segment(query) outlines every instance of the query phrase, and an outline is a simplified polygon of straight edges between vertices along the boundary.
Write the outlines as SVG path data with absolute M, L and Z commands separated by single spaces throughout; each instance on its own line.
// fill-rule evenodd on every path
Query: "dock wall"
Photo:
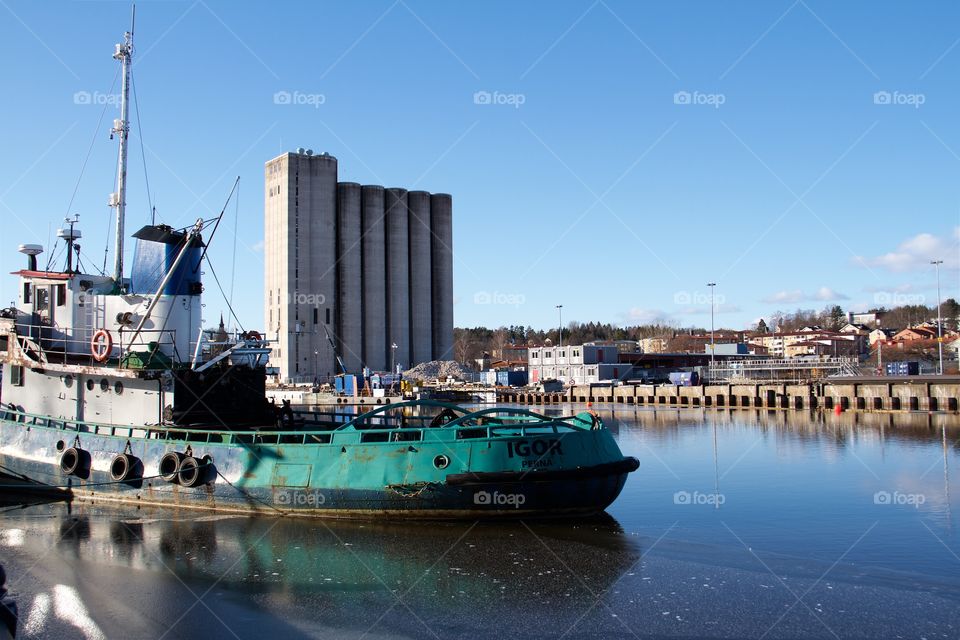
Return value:
M 713 407 L 801 409 L 817 409 L 834 410 L 838 405 L 844 410 L 875 411 L 936 411 L 957 412 L 960 395 L 960 378 L 941 380 L 879 380 L 822 382 L 807 384 L 780 383 L 772 384 L 720 384 L 697 386 L 634 384 L 615 385 L 600 383 L 573 386 L 562 392 L 541 393 L 510 389 L 498 390 L 498 401 L 517 404 L 602 403 L 680 408 Z

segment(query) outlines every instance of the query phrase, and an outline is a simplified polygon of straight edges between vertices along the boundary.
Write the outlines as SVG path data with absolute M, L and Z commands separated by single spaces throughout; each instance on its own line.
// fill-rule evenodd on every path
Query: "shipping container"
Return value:
M 913 361 L 909 362 L 888 362 L 885 366 L 886 376 L 900 376 L 919 375 L 919 362 Z
M 699 376 L 696 372 L 670 372 L 669 377 L 670 383 L 679 386 L 698 386 L 700 381 Z
M 527 372 L 523 371 L 498 371 L 496 374 L 496 384 L 500 386 L 519 387 L 527 385 L 528 379 Z

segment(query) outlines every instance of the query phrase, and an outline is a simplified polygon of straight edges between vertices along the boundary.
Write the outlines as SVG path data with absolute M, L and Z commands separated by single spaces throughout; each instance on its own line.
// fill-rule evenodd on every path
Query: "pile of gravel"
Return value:
M 470 370 L 459 363 L 451 360 L 436 360 L 431 362 L 422 363 L 404 372 L 404 377 L 408 378 L 424 380 L 442 380 L 450 377 L 463 380 L 469 376 Z

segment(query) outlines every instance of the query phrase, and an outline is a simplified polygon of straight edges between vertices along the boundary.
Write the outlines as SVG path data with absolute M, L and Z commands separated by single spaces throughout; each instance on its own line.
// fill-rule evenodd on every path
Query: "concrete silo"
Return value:
M 375 371 L 385 371 L 389 366 L 387 335 L 388 330 L 387 316 L 384 203 L 384 190 L 383 186 L 367 185 L 362 187 L 362 298 L 363 326 L 363 357 L 364 365 Z
M 306 243 L 302 236 L 296 249 L 307 256 L 308 268 L 306 276 L 300 274 L 300 284 L 296 293 L 297 312 L 302 334 L 301 343 L 306 349 L 301 348 L 299 355 L 300 372 L 305 370 L 322 381 L 337 372 L 334 354 L 323 330 L 322 323 L 332 333 L 335 327 L 333 314 L 336 294 L 336 273 L 333 267 L 336 261 L 337 159 L 329 154 L 312 155 L 298 154 L 300 166 L 296 184 L 297 208 L 302 212 L 299 228 L 300 236 L 306 235 Z
M 432 299 L 430 205 L 430 193 L 423 191 L 411 191 L 407 193 L 408 207 L 409 262 L 411 366 L 423 362 L 432 361 Z
M 395 354 L 387 359 L 390 365 L 398 364 L 406 368 L 410 366 L 410 299 L 407 191 L 401 188 L 389 188 L 385 190 L 384 201 L 386 241 L 387 307 L 388 326 L 387 341 L 388 354 L 396 344 Z
M 430 207 L 431 221 L 432 311 L 433 359 L 450 360 L 454 359 L 453 348 L 453 270 L 452 198 L 449 194 L 432 194 Z
M 361 185 L 350 182 L 340 182 L 337 186 L 337 256 L 336 269 L 338 286 L 336 304 L 336 332 L 330 331 L 348 373 L 357 373 L 361 371 L 363 363 L 362 268 L 361 225 Z

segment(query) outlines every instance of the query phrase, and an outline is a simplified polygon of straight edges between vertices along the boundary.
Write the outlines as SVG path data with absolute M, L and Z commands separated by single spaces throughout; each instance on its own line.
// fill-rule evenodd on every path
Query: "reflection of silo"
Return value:
M 362 262 L 363 276 L 362 280 L 363 294 L 362 306 L 363 314 L 363 357 L 365 366 L 377 371 L 386 370 L 389 366 L 387 355 L 387 312 L 385 250 L 384 213 L 384 187 L 367 185 L 362 188 Z
M 336 312 L 336 343 L 341 357 L 348 372 L 357 373 L 362 368 L 363 334 L 362 320 L 361 265 L 361 189 L 358 183 L 342 182 L 338 184 L 337 223 L 337 261 L 336 266 L 338 286 Z
M 432 312 L 433 358 L 441 360 L 453 360 L 453 272 L 452 197 L 447 194 L 433 194 L 431 198 L 431 251 L 432 273 Z
M 430 216 L 430 194 L 424 191 L 409 191 L 408 196 L 409 270 L 410 304 L 411 365 L 432 360 L 431 249 Z
M 385 210 L 387 291 L 388 331 L 388 352 L 396 343 L 395 358 L 391 361 L 406 367 L 410 365 L 410 318 L 409 295 L 409 258 L 408 235 L 407 190 L 400 188 L 390 188 L 385 190 L 384 205 Z
M 326 154 L 312 156 L 299 154 L 292 157 L 299 161 L 295 186 L 295 201 L 298 214 L 297 226 L 299 239 L 294 248 L 305 260 L 300 261 L 308 266 L 306 273 L 300 272 L 295 292 L 295 333 L 300 328 L 295 376 L 324 379 L 336 371 L 333 350 L 326 339 L 321 322 L 332 332 L 334 328 L 332 313 L 335 302 L 336 276 L 334 266 L 336 259 L 336 235 L 337 159 Z

